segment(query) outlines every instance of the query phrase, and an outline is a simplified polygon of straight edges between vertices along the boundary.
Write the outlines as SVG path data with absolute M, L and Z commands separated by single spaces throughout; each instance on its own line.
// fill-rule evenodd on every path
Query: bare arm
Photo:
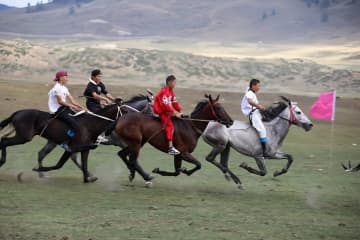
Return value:
M 66 105 L 78 111 L 82 110 L 86 110 L 87 109 L 83 107 L 75 101 L 75 100 L 72 96 L 71 94 L 67 95 L 68 99 L 69 98 L 70 103 Z
M 260 109 L 258 110 L 264 111 L 265 109 L 265 107 L 260 104 L 256 104 L 252 99 L 248 99 L 249 104 L 254 107 Z
M 106 97 L 98 94 L 95 92 L 93 92 L 92 95 L 95 99 L 102 100 L 106 101 L 106 103 L 111 103 L 112 101 L 112 99 Z

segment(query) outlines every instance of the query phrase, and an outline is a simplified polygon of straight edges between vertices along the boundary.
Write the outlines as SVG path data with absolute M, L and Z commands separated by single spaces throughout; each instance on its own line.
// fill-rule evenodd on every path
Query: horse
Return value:
M 57 144 L 61 144 L 69 139 L 67 133 L 68 127 L 66 124 L 49 113 L 40 110 L 32 109 L 23 109 L 15 112 L 1 122 L 0 127 L 2 130 L 7 126 L 12 125 L 11 130 L 6 131 L 0 141 L 1 156 L 0 163 L 0 168 L 6 161 L 6 148 L 9 146 L 23 144 L 32 140 L 35 135 L 39 135 Z M 74 116 L 81 127 L 82 138 L 77 142 L 72 142 L 71 147 L 77 151 L 81 152 L 81 162 L 84 182 L 92 182 L 98 179 L 89 175 L 87 168 L 87 162 L 90 149 L 86 146 L 95 142 L 99 134 L 106 130 L 110 122 L 114 121 L 118 118 L 120 111 L 120 106 L 123 100 L 119 99 L 113 104 L 107 106 L 99 112 L 99 115 L 87 113 Z M 44 167 L 40 166 L 32 170 L 36 171 L 47 171 L 60 168 L 73 153 L 65 151 L 56 167 Z M 15 131 L 15 137 L 7 137 L 14 133 Z
M 240 166 L 251 173 L 264 176 L 268 173 L 265 164 L 262 149 L 257 131 L 247 122 L 235 121 L 231 128 L 226 128 L 222 125 L 215 122 L 210 122 L 203 134 L 203 140 L 214 148 L 210 152 L 205 159 L 220 169 L 228 180 L 232 179 L 239 188 L 243 188 L 240 179 L 228 168 L 229 152 L 231 147 L 240 153 L 255 159 L 259 170 L 252 168 L 243 162 Z M 303 128 L 307 132 L 314 126 L 308 118 L 297 105 L 297 104 L 282 96 L 283 101 L 277 103 L 268 109 L 268 122 L 264 122 L 268 137 L 269 152 L 272 159 L 287 159 L 287 165 L 281 170 L 276 170 L 273 174 L 274 177 L 278 176 L 287 172 L 293 161 L 293 157 L 289 154 L 278 151 L 289 131 L 290 126 L 293 124 Z M 221 154 L 219 163 L 214 160 L 218 154 Z
M 195 148 L 198 140 L 203 131 L 211 120 L 218 121 L 228 126 L 232 125 L 232 120 L 223 107 L 219 102 L 219 95 L 214 101 L 210 95 L 204 95 L 208 99 L 199 102 L 190 116 L 192 118 L 173 119 L 175 128 L 174 133 L 174 144 L 181 153 L 174 156 L 174 172 L 164 171 L 156 168 L 151 172 L 165 176 L 178 176 L 181 172 L 189 176 L 201 168 L 201 164 L 196 158 L 191 155 Z M 151 186 L 151 181 L 154 177 L 143 170 L 138 161 L 139 152 L 141 148 L 145 143 L 149 142 L 152 146 L 161 151 L 167 153 L 168 145 L 162 125 L 159 119 L 153 116 L 149 116 L 137 113 L 129 113 L 119 118 L 114 130 L 121 140 L 125 142 L 127 147 L 118 152 L 118 154 L 130 171 L 129 180 L 133 181 L 136 171 L 142 176 L 145 181 L 146 186 Z M 196 166 L 192 169 L 188 170 L 181 167 L 182 159 Z
M 132 97 L 128 100 L 124 101 L 121 105 L 122 114 L 135 111 L 144 113 L 145 114 L 152 114 L 152 106 L 151 104 L 153 100 L 153 95 L 151 91 L 147 90 L 149 94 L 148 96 L 140 94 Z M 41 168 L 43 160 L 50 152 L 54 150 L 57 145 L 54 141 L 48 140 L 44 147 L 38 152 L 38 168 Z M 106 138 L 106 141 L 100 141 L 100 144 L 107 145 L 113 145 L 121 147 L 121 148 L 125 147 L 124 143 L 119 139 L 112 133 L 110 137 Z M 81 166 L 77 160 L 77 153 L 71 154 L 71 159 L 80 170 Z M 44 176 L 43 172 L 38 172 L 39 178 Z M 89 175 L 92 176 L 92 175 L 89 171 Z

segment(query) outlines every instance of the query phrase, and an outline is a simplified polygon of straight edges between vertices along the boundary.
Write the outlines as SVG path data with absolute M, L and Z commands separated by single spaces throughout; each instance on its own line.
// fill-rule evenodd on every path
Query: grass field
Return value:
M 314 121 L 315 126 L 312 131 L 306 132 L 299 128 L 293 126 L 284 144 L 283 151 L 293 154 L 295 161 L 288 173 L 277 178 L 272 178 L 272 172 L 285 166 L 285 161 L 267 161 L 269 175 L 262 177 L 252 175 L 237 166 L 244 161 L 255 167 L 255 161 L 231 151 L 230 167 L 241 178 L 246 190 L 240 190 L 231 182 L 226 181 L 220 171 L 204 160 L 211 148 L 201 140 L 194 154 L 203 164 L 203 168 L 192 176 L 166 177 L 157 177 L 153 182 L 153 187 L 149 189 L 144 187 L 144 182 L 138 175 L 132 185 L 127 181 L 128 170 L 116 155 L 117 148 L 108 146 L 102 146 L 92 152 L 89 159 L 89 170 L 100 178 L 97 182 L 90 184 L 82 184 L 82 173 L 70 162 L 59 171 L 49 173 L 45 179 L 40 179 L 31 170 L 36 164 L 37 152 L 46 141 L 37 137 L 31 142 L 24 145 L 8 148 L 7 162 L 0 170 L 0 239 L 8 240 L 17 239 L 85 240 L 92 239 L 277 239 L 357 239 L 360 219 L 360 173 L 344 173 L 339 163 L 350 161 L 354 164 L 360 162 L 360 126 L 358 122 L 360 113 L 360 99 L 338 99 L 336 120 L 333 125 L 327 122 Z M 0 111 L 1 120 L 17 109 L 33 107 L 46 110 L 46 94 L 51 86 L 38 86 L 28 82 L 14 82 L 0 81 L 1 92 Z M 141 162 L 146 170 L 150 171 L 154 168 L 173 169 L 171 157 L 146 145 L 140 156 Z M 177 89 L 177 95 L 188 112 L 196 102 L 201 99 L 202 91 L 186 89 Z M 238 106 L 241 93 L 222 93 L 224 106 L 234 119 L 241 119 Z M 112 91 L 124 97 L 143 92 L 143 88 L 111 86 Z M 306 113 L 314 99 L 310 97 L 291 96 Z M 47 158 L 45 165 L 53 165 L 62 152 L 59 147 Z M 276 100 L 274 95 L 265 94 L 260 97 L 267 103 Z M 69 86 L 74 95 L 80 94 L 83 86 Z M 17 182 L 17 174 L 23 171 L 23 183 Z

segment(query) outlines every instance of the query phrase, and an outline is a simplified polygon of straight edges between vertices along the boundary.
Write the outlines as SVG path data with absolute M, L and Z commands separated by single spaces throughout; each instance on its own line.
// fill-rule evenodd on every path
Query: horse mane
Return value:
M 277 117 L 288 105 L 286 103 L 282 102 L 276 102 L 274 103 L 268 107 L 267 107 L 265 111 L 261 113 L 262 115 L 262 120 L 266 122 L 270 121 Z
M 129 103 L 130 103 L 143 100 L 147 99 L 147 96 L 142 94 L 140 94 L 135 96 L 134 96 L 129 99 L 130 100 L 128 100 L 124 102 L 128 104 Z
M 195 108 L 191 114 L 191 116 L 195 114 L 201 110 L 204 106 L 205 105 L 208 103 L 208 100 L 203 100 L 198 103 L 197 104 Z

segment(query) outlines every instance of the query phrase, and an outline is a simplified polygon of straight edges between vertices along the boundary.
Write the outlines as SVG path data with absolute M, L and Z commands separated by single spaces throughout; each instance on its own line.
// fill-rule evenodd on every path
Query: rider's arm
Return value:
M 92 91 L 92 97 L 96 98 L 94 99 L 103 100 L 107 102 L 107 103 L 111 103 L 112 101 L 106 97 L 98 94 L 94 91 L 93 93 Z
M 250 105 L 261 110 L 262 111 L 266 110 L 265 109 L 265 107 L 260 104 L 256 104 L 252 99 L 248 98 L 248 101 Z
M 113 94 L 107 93 L 105 96 L 109 99 L 113 101 L 116 99 L 111 95 Z
M 70 103 L 69 105 L 68 103 L 69 107 L 73 108 L 78 111 L 83 110 L 85 110 L 85 108 L 84 108 L 79 104 L 78 104 L 72 96 L 73 95 L 69 94 L 67 96 L 69 99 Z

